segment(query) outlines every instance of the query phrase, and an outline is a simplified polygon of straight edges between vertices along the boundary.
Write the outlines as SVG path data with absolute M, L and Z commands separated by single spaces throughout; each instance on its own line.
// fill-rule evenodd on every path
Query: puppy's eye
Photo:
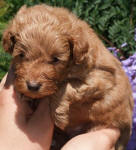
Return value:
M 19 56 L 19 57 L 23 58 L 24 57 L 24 53 L 20 53 Z
M 55 63 L 59 62 L 59 59 L 57 57 L 53 57 L 53 58 L 52 62 Z

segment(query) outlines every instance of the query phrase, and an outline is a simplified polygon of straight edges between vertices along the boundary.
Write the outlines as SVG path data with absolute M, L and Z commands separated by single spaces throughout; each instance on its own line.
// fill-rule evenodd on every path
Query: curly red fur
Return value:
M 129 138 L 131 131 L 133 102 L 131 90 L 129 82 L 123 70 L 119 61 L 115 58 L 108 51 L 88 24 L 79 19 L 67 10 L 63 8 L 58 8 L 45 5 L 38 5 L 28 8 L 23 6 L 9 25 L 9 26 L 5 31 L 3 37 L 3 45 L 4 49 L 13 55 L 13 64 L 15 68 L 16 79 L 15 82 L 15 89 L 27 96 L 33 98 L 40 98 L 48 96 L 50 103 L 52 116 L 56 125 L 63 130 L 69 133 L 79 130 L 84 131 L 96 130 L 100 128 L 119 128 L 121 135 L 116 145 L 116 150 L 124 150 Z M 40 84 L 40 89 L 36 91 L 32 91 L 27 88 L 27 82 L 35 82 Z

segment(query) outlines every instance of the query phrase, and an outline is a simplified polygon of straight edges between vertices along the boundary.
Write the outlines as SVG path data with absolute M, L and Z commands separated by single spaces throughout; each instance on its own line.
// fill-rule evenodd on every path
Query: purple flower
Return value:
M 116 50 L 116 47 L 108 47 L 109 50 L 112 51 Z
M 132 64 L 133 60 L 129 59 L 122 61 L 122 65 L 126 67 L 127 66 L 133 65 Z
M 134 105 L 133 118 L 133 122 L 132 135 L 127 147 L 127 150 L 136 150 L 136 53 L 132 56 L 131 56 L 127 59 L 122 61 L 122 66 L 124 70 L 128 76 L 129 79 L 132 87 L 134 101 Z
M 134 101 L 133 119 L 133 121 L 132 134 L 129 142 L 127 148 L 127 150 L 136 150 L 136 53 L 135 53 L 127 59 L 122 61 L 121 60 L 122 66 L 122 67 L 126 73 L 130 81 L 132 88 L 133 95 Z M 111 48 L 108 48 L 113 54 L 116 58 L 118 55 L 118 50 L 114 47 L 109 47 Z M 128 45 L 126 44 L 128 43 L 123 43 L 121 46 L 122 48 Z M 135 29 L 135 42 L 136 40 L 136 27 Z
M 116 58 L 118 58 L 118 54 L 119 50 L 115 47 L 108 47 L 108 48 L 113 54 Z
M 128 44 L 126 42 L 122 44 L 121 47 L 122 48 L 127 46 Z

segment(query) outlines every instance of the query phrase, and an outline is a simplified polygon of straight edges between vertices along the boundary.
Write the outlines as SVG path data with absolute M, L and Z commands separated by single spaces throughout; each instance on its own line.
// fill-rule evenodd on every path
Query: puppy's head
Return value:
M 65 78 L 70 61 L 71 57 L 71 52 L 69 42 L 67 35 L 60 35 L 59 33 L 55 33 L 54 31 L 50 32 L 50 31 L 43 32 L 42 27 L 34 26 L 36 27 L 28 28 L 26 30 L 20 33 L 10 37 L 11 42 L 10 47 L 10 53 L 12 53 L 13 59 L 13 63 L 15 70 L 16 79 L 15 80 L 15 88 L 20 92 L 26 95 L 27 96 L 34 98 L 39 98 L 48 95 L 53 94 L 57 89 L 58 84 Z
M 83 38 L 82 31 L 76 31 L 76 36 L 72 36 L 69 34 L 64 34 L 69 32 L 70 29 L 67 29 L 67 32 L 61 32 L 60 25 L 49 25 L 43 22 L 39 24 L 38 23 L 26 24 L 26 22 L 24 26 L 16 21 L 12 23 L 12 25 L 4 32 L 3 39 L 3 46 L 5 50 L 12 54 L 13 58 L 12 62 L 15 69 L 15 76 L 16 74 L 15 82 L 15 86 L 16 90 L 25 95 L 32 98 L 41 98 L 45 96 L 50 95 L 56 92 L 60 83 L 66 79 L 70 69 L 74 64 L 79 64 L 84 58 L 84 56 L 88 49 L 88 44 Z

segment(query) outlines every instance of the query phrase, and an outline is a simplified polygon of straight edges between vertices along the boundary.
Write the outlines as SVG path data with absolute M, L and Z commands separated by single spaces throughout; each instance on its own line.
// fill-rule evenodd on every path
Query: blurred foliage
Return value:
M 136 0 L 82 0 L 0 0 L 0 40 L 2 36 L 2 32 L 6 25 L 9 20 L 13 18 L 13 17 L 21 6 L 25 4 L 28 6 L 30 6 L 41 3 L 45 3 L 49 5 L 56 6 L 65 7 L 73 11 L 79 18 L 83 19 L 88 22 L 91 26 L 97 33 L 107 46 L 113 46 L 118 48 L 122 50 L 121 51 L 121 52 L 126 58 L 134 53 L 136 49 L 136 43 L 134 40 L 134 30 L 136 23 Z M 7 71 L 7 67 L 4 66 L 8 64 L 9 63 L 1 63 L 2 62 L 4 62 L 9 61 L 9 57 L 5 57 L 6 55 L 1 54 L 2 48 L 0 48 L 0 76 L 1 79 L 1 71 L 3 75 L 3 72 Z M 127 46 L 121 49 L 122 44 L 126 42 L 128 44 Z
M 7 54 L 3 51 L 1 45 L 0 48 L 0 79 L 2 79 L 2 78 L 7 71 L 9 67 L 11 56 L 8 54 Z

